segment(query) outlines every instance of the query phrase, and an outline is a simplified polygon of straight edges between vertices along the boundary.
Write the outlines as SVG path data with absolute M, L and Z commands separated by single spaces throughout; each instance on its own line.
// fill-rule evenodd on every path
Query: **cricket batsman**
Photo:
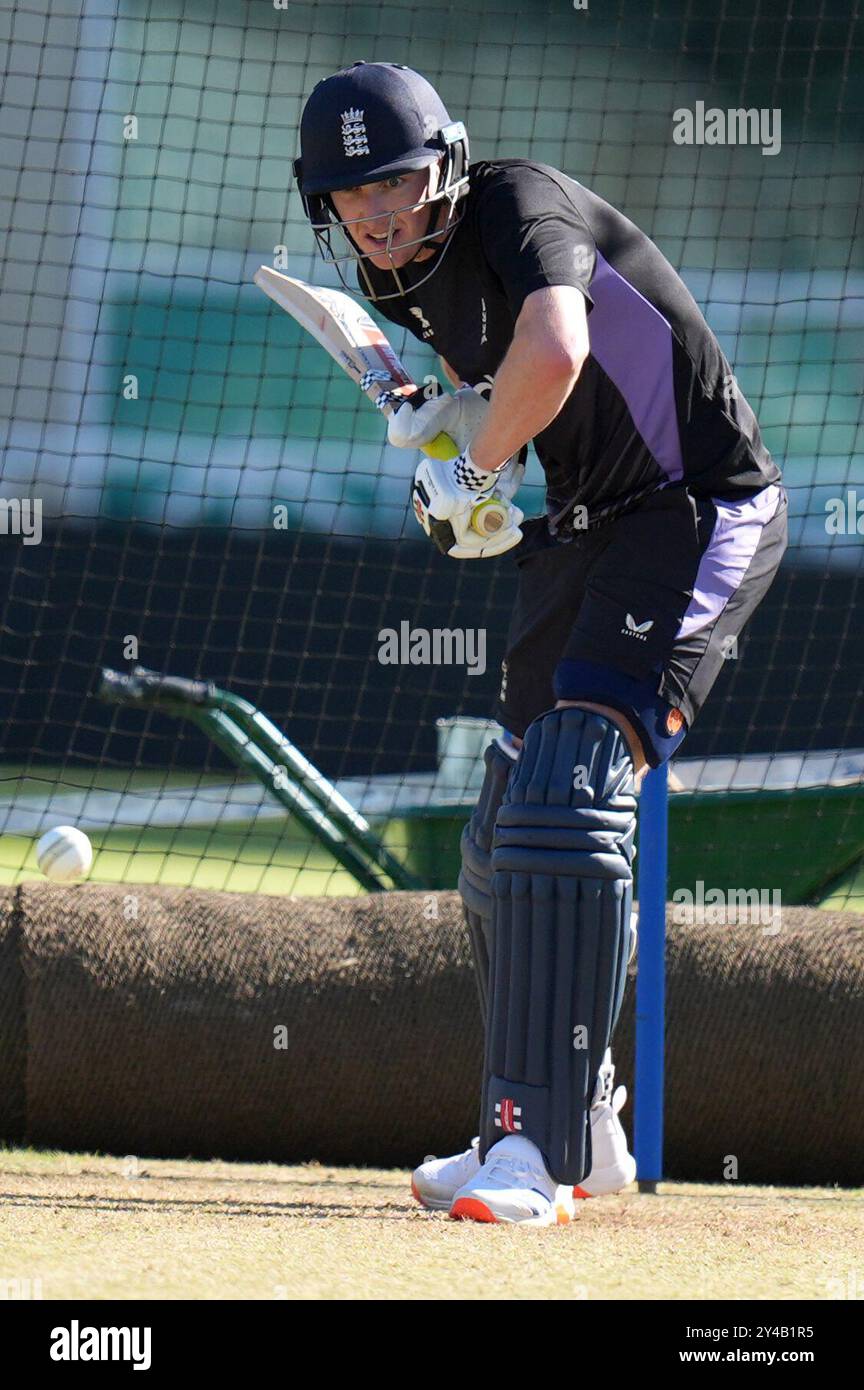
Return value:
M 772 582 L 786 545 L 787 494 L 726 358 L 684 283 L 649 238 L 610 204 L 550 166 L 516 158 L 469 163 L 468 136 L 423 76 L 399 64 L 358 62 L 318 83 L 304 107 L 295 177 L 321 253 L 351 289 L 437 352 L 454 391 L 404 403 L 388 424 L 391 444 L 415 449 L 446 431 L 460 452 L 448 463 L 423 457 L 414 475 L 412 503 L 423 530 L 450 558 L 479 560 L 511 550 L 519 578 L 495 716 L 505 732 L 485 750 L 485 783 L 463 839 L 460 883 L 486 1023 L 479 1139 L 461 1155 L 424 1162 L 413 1174 L 413 1191 L 422 1204 L 462 1219 L 536 1226 L 570 1221 L 578 1198 L 621 1190 L 636 1174 L 618 1116 L 626 1092 L 615 1084 L 610 1047 L 635 939 L 631 910 L 637 781 L 678 752 L 738 635 Z M 513 500 L 532 441 L 546 480 L 546 515 L 526 521 Z M 482 500 L 504 501 L 491 536 L 475 523 Z

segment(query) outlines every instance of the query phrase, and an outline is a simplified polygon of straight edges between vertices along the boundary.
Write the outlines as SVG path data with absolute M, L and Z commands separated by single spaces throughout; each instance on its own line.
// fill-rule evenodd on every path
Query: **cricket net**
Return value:
M 785 901 L 862 905 L 864 726 L 861 538 L 864 514 L 860 393 L 864 304 L 860 219 L 863 134 L 860 7 L 848 0 L 612 1 L 583 10 L 564 0 L 488 0 L 463 11 L 445 3 L 246 3 L 241 0 L 13 0 L 0 10 L 4 30 L 3 221 L 8 232 L 0 293 L 3 429 L 0 625 L 0 882 L 37 878 L 34 843 L 47 827 L 71 822 L 93 839 L 95 881 L 338 896 L 379 886 L 357 873 L 296 800 L 289 756 L 253 768 L 187 710 L 104 697 L 106 683 L 144 671 L 207 685 L 262 712 L 383 845 L 380 886 L 454 886 L 460 830 L 475 796 L 515 581 L 508 557 L 478 565 L 448 563 L 420 537 L 407 502 L 411 459 L 383 444 L 381 419 L 313 343 L 251 284 L 262 262 L 322 284 L 336 283 L 315 256 L 290 171 L 302 102 L 317 80 L 359 56 L 406 63 L 425 73 L 469 131 L 473 158 L 523 156 L 557 165 L 615 204 L 653 237 L 695 294 L 756 411 L 791 496 L 791 545 L 778 578 L 729 661 L 677 764 L 670 816 L 670 889 L 697 881 L 782 890 Z M 781 146 L 706 143 L 705 109 L 782 112 Z M 416 379 L 436 368 L 425 348 L 395 340 Z M 527 513 L 543 509 L 538 465 L 532 459 L 521 502 Z M 674 114 L 694 112 L 694 144 L 673 139 Z M 382 631 L 403 641 L 398 665 L 380 660 Z

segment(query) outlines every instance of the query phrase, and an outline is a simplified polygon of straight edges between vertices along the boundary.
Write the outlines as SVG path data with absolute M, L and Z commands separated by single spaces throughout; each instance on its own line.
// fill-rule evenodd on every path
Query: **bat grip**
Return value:
M 496 497 L 484 499 L 477 504 L 472 513 L 471 525 L 477 534 L 487 539 L 505 523 L 508 508 L 506 503 Z M 460 451 L 450 436 L 443 432 L 420 448 L 429 457 L 444 461 L 457 457 Z
M 449 435 L 443 432 L 420 447 L 422 451 L 429 457 L 444 461 L 452 459 L 458 456 L 460 452 L 459 448 Z
M 482 499 L 473 510 L 471 524 L 476 533 L 487 539 L 505 523 L 507 514 L 507 504 L 497 497 Z M 426 456 L 445 461 L 455 458 L 459 453 L 459 449 L 450 436 L 443 432 L 421 447 Z

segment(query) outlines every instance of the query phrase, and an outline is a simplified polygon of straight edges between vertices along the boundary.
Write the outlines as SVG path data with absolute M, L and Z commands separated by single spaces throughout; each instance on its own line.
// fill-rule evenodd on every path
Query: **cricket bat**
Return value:
M 392 414 L 417 388 L 385 335 L 362 306 L 347 294 L 330 288 L 310 285 L 263 265 L 254 275 L 254 281 L 263 292 L 308 331 L 385 416 Z M 493 496 L 479 502 L 472 515 L 471 527 L 481 536 L 490 537 L 507 524 L 507 505 Z M 460 451 L 448 434 L 442 433 L 421 447 L 427 456 L 441 460 L 454 459 Z

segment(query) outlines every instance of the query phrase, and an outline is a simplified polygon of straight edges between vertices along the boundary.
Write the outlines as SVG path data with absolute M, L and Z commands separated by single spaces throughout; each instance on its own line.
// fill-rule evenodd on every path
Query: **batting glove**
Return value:
M 415 407 L 406 400 L 388 421 L 388 440 L 392 445 L 402 448 L 419 448 L 435 439 L 438 434 L 445 433 L 454 441 L 460 451 L 465 450 L 480 427 L 489 408 L 488 401 L 471 387 L 464 387 L 454 393 L 444 393 Z
M 491 472 L 475 469 L 467 448 L 458 458 L 444 462 L 423 457 L 416 470 L 412 487 L 412 506 L 418 522 L 442 553 L 457 559 L 486 558 L 503 553 L 518 544 L 523 537 L 519 526 L 525 515 L 510 500 L 524 471 L 524 463 L 519 459 L 509 460 L 501 471 Z M 508 494 L 504 494 L 497 485 L 506 470 Z

